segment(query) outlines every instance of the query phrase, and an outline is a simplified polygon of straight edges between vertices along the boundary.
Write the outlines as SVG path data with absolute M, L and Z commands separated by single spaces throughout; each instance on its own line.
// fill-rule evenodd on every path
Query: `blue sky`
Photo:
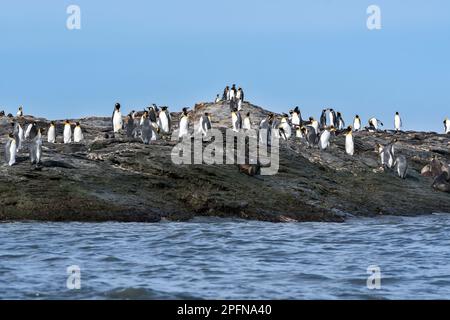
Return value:
M 115 102 L 120 101 L 125 110 L 140 109 L 152 103 L 169 106 L 174 111 L 201 101 L 210 101 L 228 84 L 236 83 L 244 88 L 247 100 L 275 111 L 286 111 L 298 104 L 304 114 L 317 116 L 325 105 L 341 111 L 348 123 L 357 112 L 365 119 L 375 115 L 392 128 L 394 111 L 399 111 L 402 115 L 406 129 L 442 131 L 443 118 L 450 115 L 450 1 L 352 0 L 279 1 L 235 0 L 222 1 L 202 0 L 129 1 L 77 0 L 70 1 L 56 0 L 1 0 L 0 6 L 0 108 L 12 113 L 22 103 L 27 113 L 56 119 L 92 115 L 110 115 Z M 371 3 L 381 7 L 382 30 L 370 31 L 366 28 L 366 9 Z M 66 27 L 66 9 L 71 3 L 81 7 L 81 30 L 70 31 Z

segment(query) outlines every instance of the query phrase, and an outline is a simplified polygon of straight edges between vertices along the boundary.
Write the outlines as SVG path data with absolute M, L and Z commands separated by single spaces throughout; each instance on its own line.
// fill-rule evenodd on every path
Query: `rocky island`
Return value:
M 62 144 L 63 121 L 56 121 L 57 143 L 51 144 L 44 139 L 41 165 L 31 165 L 25 148 L 17 157 L 17 163 L 9 168 L 4 162 L 0 167 L 0 221 L 38 220 L 43 221 L 93 221 L 156 222 L 162 220 L 185 221 L 197 216 L 232 217 L 277 222 L 300 221 L 343 221 L 349 216 L 416 215 L 450 211 L 450 194 L 432 188 L 434 177 L 420 174 L 434 157 L 445 163 L 450 163 L 450 136 L 431 132 L 358 131 L 354 133 L 355 153 L 352 157 L 345 153 L 344 136 L 340 135 L 332 138 L 330 148 L 322 151 L 316 148 L 307 148 L 304 142 L 294 137 L 288 141 L 280 141 L 280 161 L 278 174 L 269 176 L 243 174 L 236 165 L 176 165 L 171 160 L 171 152 L 176 142 L 167 137 L 144 145 L 140 139 L 127 138 L 125 134 L 112 135 L 111 117 L 90 117 L 71 121 L 80 121 L 86 139 L 81 143 Z M 397 138 L 396 152 L 407 157 L 409 167 L 406 179 L 401 179 L 392 172 L 380 168 L 379 156 L 375 151 L 375 143 L 386 144 Z M 227 103 L 199 103 L 193 108 L 191 127 L 204 112 L 211 113 L 213 128 L 230 128 L 230 110 Z M 253 126 L 257 127 L 259 121 L 270 112 L 245 101 L 242 113 L 250 112 Z M 0 117 L 0 132 L 2 146 L 11 130 L 12 118 Z M 25 116 L 24 123 L 36 121 L 39 127 L 48 128 L 50 120 Z M 178 124 L 179 113 L 173 112 L 172 116 L 175 128 Z M 3 160 L 5 151 L 3 146 L 0 151 Z

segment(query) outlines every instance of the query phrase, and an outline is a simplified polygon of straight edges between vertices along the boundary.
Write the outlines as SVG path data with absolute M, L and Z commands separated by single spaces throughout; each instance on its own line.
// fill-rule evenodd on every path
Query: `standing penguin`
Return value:
M 334 126 L 335 127 L 337 126 L 336 119 L 336 113 L 331 107 L 329 110 L 329 116 L 330 126 Z
M 211 119 L 209 113 L 205 112 L 203 116 L 200 117 L 198 125 L 198 131 L 200 134 L 201 132 L 203 136 L 207 136 L 208 132 L 211 128 Z
M 20 105 L 16 114 L 17 117 L 23 117 L 23 107 L 21 106 Z
M 291 121 L 293 126 L 301 126 L 302 124 L 301 117 L 301 113 L 298 106 L 297 105 L 293 111 L 292 110 L 291 117 Z
M 343 130 L 345 126 L 345 123 L 342 117 L 342 114 L 339 112 L 337 112 L 336 115 L 336 119 L 335 121 L 337 125 L 337 129 L 339 130 Z
M 184 136 L 188 136 L 189 132 L 189 117 L 188 113 L 187 108 L 183 108 L 179 123 L 179 138 L 183 138 Z
M 83 139 L 84 141 L 84 136 L 81 129 L 80 124 L 79 122 L 76 122 L 76 126 L 74 130 L 74 142 L 76 143 L 80 143 Z
M 19 122 L 13 123 L 14 126 L 13 133 L 16 140 L 17 152 L 20 150 L 21 150 L 23 142 L 25 139 L 24 135 L 24 131 L 21 126 Z
M 221 95 L 217 94 L 215 99 L 215 103 L 219 103 L 221 101 L 220 96 Z
M 292 135 L 291 126 L 288 121 L 288 115 L 283 113 L 279 127 L 280 135 L 284 140 L 286 140 L 290 139 L 291 135 Z
M 233 131 L 238 132 L 239 132 L 240 129 L 242 129 L 242 119 L 240 113 L 240 112 L 235 109 L 231 112 L 232 119 L 232 123 Z
M 391 144 L 384 146 L 380 144 L 376 143 L 376 150 L 379 154 L 382 167 L 385 168 L 385 167 L 392 168 L 394 161 L 393 149 Z
M 300 126 L 296 126 L 295 128 L 296 134 L 296 138 L 303 138 L 303 133 Z
M 396 158 L 394 162 L 394 166 L 397 174 L 400 178 L 405 179 L 406 177 L 408 166 L 405 156 L 401 155 Z
M 331 133 L 336 131 L 334 127 L 332 126 L 328 127 L 330 128 L 324 128 L 324 129 L 321 133 L 319 139 L 319 146 L 321 150 L 323 150 L 327 149 L 330 145 L 330 141 Z
M 361 128 L 361 120 L 359 116 L 360 115 L 356 115 L 353 122 L 353 127 L 355 131 L 359 131 Z
M 237 85 L 233 84 L 231 89 L 230 92 L 230 100 L 231 100 L 235 101 L 237 92 L 236 87 L 236 86 Z
M 310 124 L 314 129 L 315 131 L 316 136 L 317 135 L 319 134 L 319 122 L 312 117 L 309 118 Z
M 51 120 L 47 135 L 49 144 L 50 143 L 55 143 L 56 141 L 56 131 L 55 122 Z
M 244 117 L 243 124 L 243 129 L 246 130 L 251 130 L 251 123 L 250 116 L 250 112 L 247 112 L 246 116 Z
M 445 134 L 446 134 L 450 133 L 450 119 L 449 119 L 446 117 L 443 123 L 444 123 Z
M 133 114 L 129 114 L 126 119 L 125 124 L 125 131 L 128 138 L 135 138 L 137 133 L 136 132 L 136 121 L 133 116 Z
M 320 117 L 320 128 L 325 128 L 327 125 L 327 120 L 326 113 L 327 109 L 323 109 Z
M 400 117 L 399 112 L 396 112 L 394 118 L 394 123 L 395 131 L 397 132 L 401 130 L 402 122 Z
M 379 126 L 383 126 L 383 123 L 379 120 L 376 118 L 374 117 L 369 119 L 369 125 L 368 130 L 371 131 L 378 131 L 379 127 Z
M 113 128 L 113 132 L 116 133 L 118 133 L 123 127 L 123 122 L 122 115 L 120 109 L 121 107 L 119 103 L 116 103 L 115 106 L 112 117 Z
M 170 133 L 171 127 L 171 118 L 169 110 L 168 112 L 168 107 L 164 106 L 165 107 L 161 107 L 161 111 L 159 114 L 159 118 L 160 128 L 162 132 L 166 134 Z
M 302 131 L 303 135 L 306 139 L 308 148 L 311 148 L 317 145 L 317 135 L 316 130 L 315 128 L 311 126 L 306 126 L 308 127 L 302 127 Z
M 149 111 L 145 110 L 144 109 L 143 114 L 140 119 L 139 125 L 142 126 L 144 122 L 144 120 L 148 118 L 148 112 Z
M 222 100 L 225 101 L 229 100 L 229 86 L 226 86 L 223 92 L 223 95 Z
M 71 125 L 69 121 L 70 120 L 65 120 L 64 125 L 63 136 L 63 140 L 65 144 L 71 143 L 72 139 L 72 132 Z
M 346 131 L 345 134 L 345 149 L 347 154 L 351 156 L 355 155 L 354 154 L 354 141 L 352 133 L 352 128 L 353 127 L 349 126 Z
M 6 163 L 10 166 L 14 165 L 16 161 L 16 153 L 17 151 L 16 140 L 13 134 L 11 132 L 8 136 L 8 139 L 5 146 L 5 159 Z
M 141 119 L 142 123 L 141 130 L 141 138 L 144 144 L 149 144 L 152 139 L 152 137 L 153 131 L 147 116 L 147 114 L 144 114 Z
M 41 159 L 42 153 L 42 129 L 38 128 L 36 136 L 32 139 L 32 141 L 29 146 L 29 150 L 30 158 L 32 164 L 39 164 Z
M 29 124 L 25 133 L 25 138 L 28 139 L 33 140 L 35 136 L 36 136 L 38 132 L 37 127 L 37 123 L 35 121 L 30 124 Z

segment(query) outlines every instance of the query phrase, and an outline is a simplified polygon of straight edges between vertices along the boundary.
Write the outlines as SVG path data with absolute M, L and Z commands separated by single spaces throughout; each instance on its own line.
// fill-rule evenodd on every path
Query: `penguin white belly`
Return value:
M 233 131 L 237 132 L 239 131 L 237 127 L 237 116 L 234 112 L 232 115 L 232 119 Z
M 291 128 L 289 124 L 287 122 L 283 122 L 281 127 L 283 128 L 286 138 L 286 139 L 290 139 L 290 138 L 292 134 Z
M 169 124 L 168 119 L 165 113 L 163 111 L 160 115 L 159 120 L 160 118 L 160 127 L 163 132 L 168 133 L 169 131 Z
M 241 111 L 242 109 L 242 102 L 239 98 L 238 103 L 238 111 Z
M 294 112 L 292 116 L 292 120 L 291 120 L 293 125 L 300 125 L 300 121 L 299 116 L 295 113 Z
M 179 130 L 179 136 L 180 138 L 184 136 L 188 135 L 188 120 L 185 116 L 180 119 Z
M 395 126 L 395 130 L 400 130 L 401 125 L 401 121 L 399 116 L 395 116 L 395 120 L 394 122 Z
M 353 136 L 351 135 L 347 135 L 346 138 L 345 142 L 346 152 L 349 155 L 353 156 L 354 154 L 354 145 Z
M 327 130 L 326 130 L 321 134 L 319 144 L 321 149 L 323 150 L 329 147 L 330 132 Z
M 10 145 L 9 150 L 10 156 L 8 164 L 10 166 L 14 165 L 16 161 L 16 150 L 17 152 L 16 146 L 16 142 L 13 140 Z
M 26 130 L 24 137 L 27 138 L 29 137 L 31 131 L 32 125 L 33 124 L 29 124 Z
M 319 132 L 319 126 L 317 121 L 316 121 L 312 123 L 312 127 L 313 127 L 317 135 Z
M 50 127 L 48 133 L 48 142 L 51 143 L 55 143 L 56 138 L 56 134 L 55 127 Z
M 113 121 L 113 125 L 114 133 L 118 132 L 122 129 L 123 123 L 121 112 L 116 110 L 114 113 Z
M 40 163 L 42 152 L 42 143 L 40 140 L 35 143 L 37 143 L 36 156 L 36 163 Z
M 84 138 L 83 135 L 81 128 L 77 127 L 76 127 L 74 131 L 74 142 L 77 143 L 81 142 L 83 139 Z
M 244 117 L 243 125 L 243 129 L 245 130 L 249 130 L 251 129 L 251 125 L 250 120 L 247 116 L 245 119 Z
M 376 118 L 372 118 L 370 121 L 375 129 L 377 130 L 378 128 L 378 122 Z
M 205 134 L 203 126 L 203 120 L 201 117 L 198 122 L 198 128 L 197 132 L 200 133 Z
M 361 126 L 361 124 L 359 120 L 355 120 L 354 123 L 354 130 L 360 130 Z
M 334 127 L 334 118 L 332 113 L 330 111 L 329 116 L 330 125 L 333 125 Z
M 71 143 L 72 137 L 72 133 L 71 129 L 69 125 L 66 125 L 64 129 L 63 138 L 64 136 L 64 142 L 65 144 L 70 143 Z
M 445 134 L 450 133 L 450 120 L 446 120 L 445 125 L 445 130 L 446 128 L 445 133 L 447 133 Z

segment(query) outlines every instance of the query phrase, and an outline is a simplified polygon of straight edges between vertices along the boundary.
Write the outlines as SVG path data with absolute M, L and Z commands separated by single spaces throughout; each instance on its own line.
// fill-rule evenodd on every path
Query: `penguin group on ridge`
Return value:
M 7 117 L 13 119 L 11 123 L 11 130 L 5 145 L 5 161 L 7 165 L 11 166 L 15 164 L 17 155 L 24 150 L 26 144 L 31 164 L 39 165 L 41 163 L 42 153 L 43 135 L 46 130 L 47 132 L 47 143 L 56 143 L 56 125 L 54 121 L 51 121 L 49 127 L 45 128 L 41 126 L 35 121 L 25 124 L 25 119 L 22 105 L 20 106 L 14 118 L 10 113 Z M 84 135 L 80 123 L 76 121 L 73 136 L 72 133 L 71 124 L 67 119 L 64 123 L 63 138 L 63 143 L 71 143 L 73 139 L 74 143 L 81 143 L 84 139 Z M 4 111 L 0 112 L 0 117 L 4 117 Z
M 330 149 L 333 136 L 337 136 L 341 134 L 345 135 L 345 151 L 347 155 L 353 156 L 355 152 L 355 146 L 353 133 L 363 130 L 370 132 L 378 132 L 384 123 L 375 117 L 369 118 L 367 126 L 363 127 L 360 115 L 355 115 L 352 125 L 346 126 L 342 113 L 331 108 L 324 108 L 318 120 L 311 116 L 307 120 L 303 119 L 298 105 L 287 113 L 282 113 L 279 117 L 272 113 L 267 114 L 258 125 L 260 141 L 270 143 L 272 134 L 285 141 L 299 139 L 304 141 L 308 148 L 317 148 L 323 151 Z M 120 103 L 115 103 L 111 121 L 113 134 L 123 133 L 130 138 L 140 138 L 145 145 L 149 143 L 171 133 L 173 125 L 172 118 L 167 106 L 158 107 L 155 103 L 139 113 L 133 110 L 123 119 Z M 13 118 L 12 127 L 5 145 L 5 161 L 10 167 L 16 163 L 16 156 L 27 142 L 30 160 L 34 164 L 39 164 L 42 156 L 42 134 L 47 130 L 47 143 L 56 143 L 57 134 L 55 121 L 51 121 L 48 128 L 42 128 L 34 121 L 25 125 L 23 107 L 19 106 L 15 117 L 8 113 L 7 118 Z M 230 87 L 226 86 L 221 99 L 218 94 L 215 102 L 225 101 L 229 102 L 231 111 L 231 127 L 233 131 L 238 132 L 252 129 L 251 113 L 247 112 L 243 118 L 241 114 L 244 95 L 242 88 L 237 88 L 235 84 Z M 394 138 L 389 144 L 385 145 L 376 144 L 375 151 L 379 154 L 381 165 L 384 169 L 393 169 L 398 176 L 404 179 L 409 165 L 403 155 L 395 156 L 394 144 L 398 141 Z M 84 134 L 79 122 L 72 124 L 69 120 L 65 120 L 63 130 L 63 144 L 78 143 L 84 141 Z M 190 114 L 188 108 L 183 108 L 179 118 L 178 139 L 189 137 Z M 198 120 L 198 132 L 203 136 L 207 136 L 212 127 L 211 113 L 205 112 Z M 403 125 L 399 112 L 394 114 L 394 126 L 395 132 L 400 132 Z M 444 129 L 446 134 L 450 133 L 450 119 L 444 118 Z M 5 117 L 5 112 L 0 110 L 0 117 Z

